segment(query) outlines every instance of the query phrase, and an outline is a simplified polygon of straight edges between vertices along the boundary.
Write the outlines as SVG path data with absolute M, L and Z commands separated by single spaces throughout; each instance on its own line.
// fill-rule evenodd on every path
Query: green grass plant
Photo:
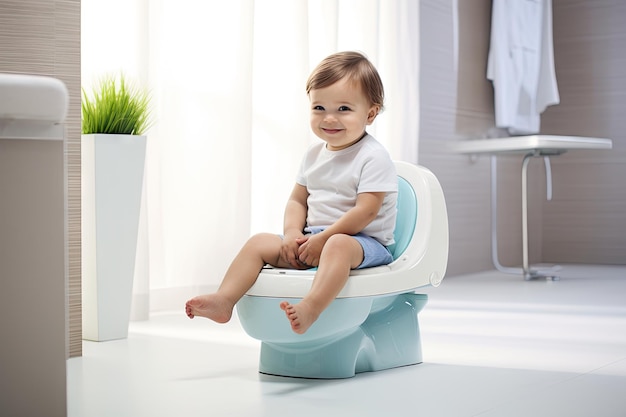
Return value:
M 109 75 L 102 78 L 99 84 L 93 88 L 91 96 L 82 88 L 82 134 L 119 134 L 142 135 L 151 125 L 150 96 L 147 90 L 139 88 L 132 84 L 128 83 L 123 75 L 117 77 Z

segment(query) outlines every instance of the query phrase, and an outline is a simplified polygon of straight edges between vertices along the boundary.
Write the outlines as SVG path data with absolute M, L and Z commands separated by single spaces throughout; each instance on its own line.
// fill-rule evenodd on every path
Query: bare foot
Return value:
M 280 302 L 280 308 L 285 311 L 286 316 L 290 323 L 292 329 L 295 333 L 304 334 L 317 319 L 319 315 L 305 300 L 297 304 L 292 304 L 286 301 Z
M 186 313 L 189 318 L 193 318 L 197 316 L 205 317 L 219 323 L 225 323 L 230 320 L 234 306 L 229 300 L 216 293 L 194 297 L 188 301 L 187 301 L 185 309 Z

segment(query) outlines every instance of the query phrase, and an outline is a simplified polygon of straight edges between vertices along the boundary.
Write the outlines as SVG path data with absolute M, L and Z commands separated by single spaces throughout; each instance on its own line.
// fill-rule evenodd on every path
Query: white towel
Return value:
M 552 26 L 552 0 L 492 0 L 492 21 L 490 47 L 488 59 L 487 78 L 493 81 L 496 122 L 496 126 L 508 129 L 512 135 L 539 133 L 540 128 L 540 114 L 550 105 L 558 104 L 560 100 L 554 66 Z

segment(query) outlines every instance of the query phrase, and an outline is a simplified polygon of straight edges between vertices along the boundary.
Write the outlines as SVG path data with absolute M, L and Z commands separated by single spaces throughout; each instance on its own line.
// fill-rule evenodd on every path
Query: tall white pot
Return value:
M 146 136 L 95 134 L 82 136 L 81 160 L 82 164 L 81 196 L 82 208 L 82 309 L 83 338 L 96 341 L 114 340 L 127 337 L 131 303 L 144 170 L 146 143 Z

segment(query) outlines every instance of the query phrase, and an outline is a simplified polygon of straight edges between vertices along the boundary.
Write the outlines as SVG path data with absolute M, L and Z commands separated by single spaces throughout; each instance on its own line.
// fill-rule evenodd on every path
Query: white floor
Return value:
M 68 405 L 70 417 L 271 416 L 289 414 L 304 416 L 481 416 L 485 417 L 626 416 L 626 266 L 566 266 L 562 269 L 560 282 L 525 281 L 519 276 L 491 271 L 467 276 L 446 278 L 440 287 L 428 289 L 429 302 L 420 314 L 424 364 L 360 375 L 346 380 L 309 380 L 266 376 L 257 372 L 259 344 L 242 331 L 236 318 L 229 325 L 218 325 L 204 319 L 188 320 L 182 311 L 154 316 L 148 321 L 131 323 L 129 339 L 102 343 L 84 342 L 84 356 L 68 360 Z

